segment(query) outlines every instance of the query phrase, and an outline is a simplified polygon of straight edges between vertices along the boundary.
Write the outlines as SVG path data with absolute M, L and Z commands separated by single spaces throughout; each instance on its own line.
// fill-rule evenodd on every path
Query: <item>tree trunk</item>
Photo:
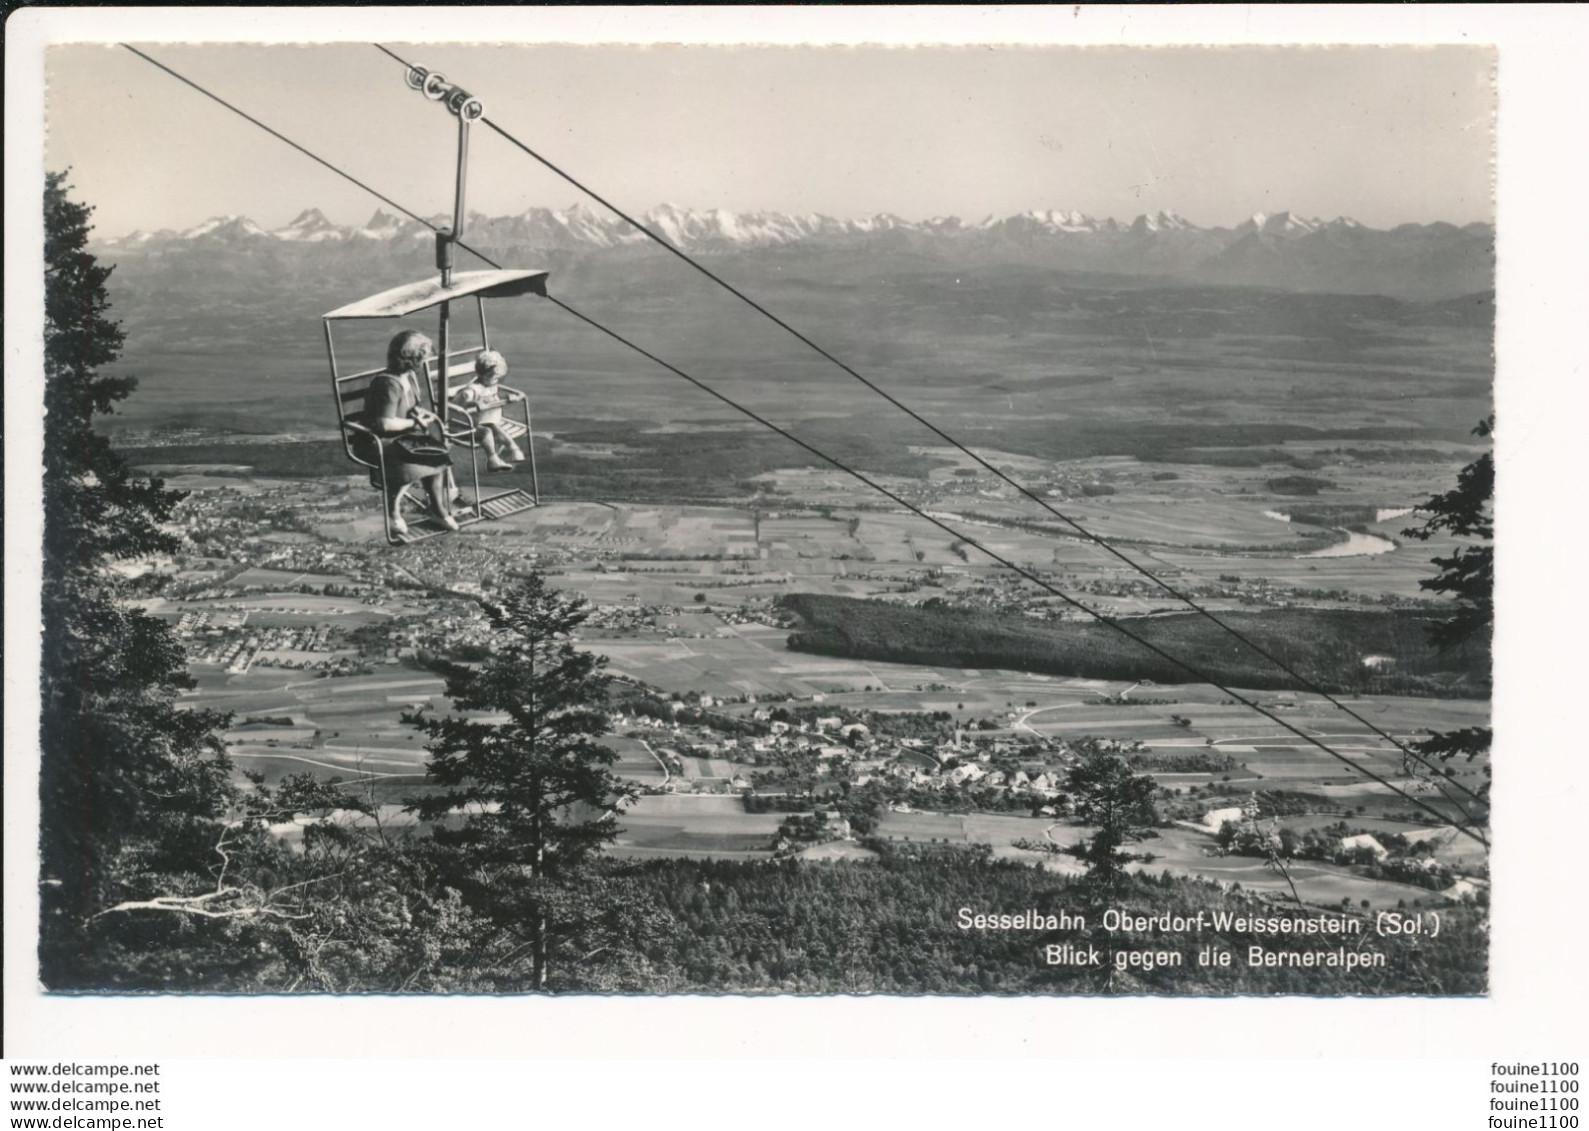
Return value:
M 534 927 L 532 961 L 532 986 L 535 992 L 544 992 L 547 972 L 546 923 L 544 916 L 538 916 Z
M 546 980 L 547 952 L 547 921 L 542 907 L 537 905 L 533 936 L 532 959 L 532 989 L 536 992 L 544 992 Z M 539 888 L 544 875 L 545 859 L 545 832 L 543 825 L 542 800 L 537 789 L 535 800 L 536 806 L 532 829 L 535 852 L 532 875 L 537 885 L 537 901 L 543 896 Z

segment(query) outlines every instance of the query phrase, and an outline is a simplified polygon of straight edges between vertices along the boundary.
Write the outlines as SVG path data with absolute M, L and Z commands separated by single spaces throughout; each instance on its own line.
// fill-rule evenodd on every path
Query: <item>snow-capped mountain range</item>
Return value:
M 1127 222 L 1054 208 L 970 221 L 952 215 L 911 221 L 887 212 L 859 219 L 765 211 L 698 210 L 663 203 L 639 217 L 649 229 L 682 250 L 700 253 L 749 252 L 802 245 L 816 250 L 886 256 L 892 250 L 980 263 L 1011 263 L 1082 272 L 1165 277 L 1188 282 L 1268 286 L 1300 290 L 1440 297 L 1488 290 L 1493 282 L 1494 229 L 1488 224 L 1405 224 L 1389 230 L 1370 229 L 1349 218 L 1307 218 L 1288 211 L 1260 212 L 1230 227 L 1201 228 L 1171 211 L 1140 215 Z M 377 210 L 362 226 L 335 225 L 317 208 L 307 208 L 287 225 L 269 230 L 244 216 L 219 216 L 182 231 L 139 232 L 98 243 L 99 248 L 125 259 L 279 253 L 335 256 L 341 262 L 393 255 L 406 259 L 428 254 L 433 232 L 412 218 Z M 470 215 L 464 237 L 471 245 L 518 261 L 613 251 L 645 245 L 646 237 L 618 217 L 577 204 L 567 209 L 535 208 L 510 216 Z M 450 225 L 449 215 L 429 217 L 438 228 Z
M 1294 236 L 1326 231 L 1368 231 L 1351 218 L 1308 219 L 1289 212 L 1257 213 L 1231 228 L 1202 229 L 1171 211 L 1140 215 L 1128 222 L 1095 218 L 1077 211 L 1033 210 L 1006 217 L 967 221 L 951 216 L 912 221 L 887 213 L 859 219 L 840 219 L 816 213 L 800 215 L 777 212 L 734 213 L 724 209 L 695 210 L 664 203 L 639 217 L 648 228 L 682 248 L 721 245 L 763 247 L 819 237 L 837 237 L 897 232 L 931 234 L 1014 233 L 1055 235 L 1190 232 L 1228 232 L 1238 235 Z M 267 229 L 244 216 L 216 216 L 185 230 L 140 231 L 103 242 L 105 247 L 136 247 L 179 240 L 231 241 L 254 238 L 307 243 L 365 240 L 431 239 L 430 231 L 416 221 L 377 210 L 363 226 L 334 225 L 318 208 L 307 208 L 283 228 Z M 645 237 L 624 221 L 577 204 L 568 209 L 532 208 L 516 216 L 490 217 L 472 212 L 467 227 L 482 238 L 505 235 L 544 239 L 555 245 L 581 244 L 608 247 L 643 241 Z M 449 215 L 428 218 L 439 227 L 450 225 Z

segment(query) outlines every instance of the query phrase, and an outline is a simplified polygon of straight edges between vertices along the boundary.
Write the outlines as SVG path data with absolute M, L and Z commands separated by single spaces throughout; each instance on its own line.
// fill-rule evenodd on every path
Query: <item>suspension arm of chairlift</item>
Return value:
M 405 84 L 430 100 L 440 102 L 454 115 L 458 123 L 458 137 L 455 170 L 455 197 L 451 229 L 437 230 L 435 237 L 436 261 L 442 287 L 446 289 L 452 286 L 455 246 L 463 237 L 467 215 L 466 198 L 469 134 L 471 124 L 485 115 L 482 101 L 459 87 L 448 83 L 443 75 L 415 66 L 405 72 Z M 432 411 L 444 419 L 447 410 L 445 402 L 447 391 L 446 370 L 450 355 L 450 303 L 442 302 L 439 312 L 437 375 L 429 392 Z M 444 425 L 440 430 L 442 443 L 450 447 L 448 431 Z
M 470 433 L 456 433 L 448 416 L 459 409 L 448 403 L 449 373 L 455 357 L 478 355 L 480 349 L 453 350 L 449 310 L 453 300 L 473 296 L 480 323 L 483 350 L 489 348 L 483 298 L 512 297 L 528 293 L 545 294 L 545 272 L 501 269 L 454 274 L 454 250 L 462 238 L 467 218 L 466 197 L 470 126 L 486 114 L 481 100 L 424 68 L 410 67 L 405 73 L 406 86 L 441 104 L 459 121 L 455 168 L 455 196 L 451 227 L 435 232 L 435 252 L 439 281 L 406 285 L 334 310 L 324 316 L 327 350 L 345 450 L 351 459 L 379 472 L 384 490 L 387 478 L 384 448 L 378 447 L 379 468 L 359 459 L 353 449 L 352 434 L 361 427 L 348 419 L 347 405 L 363 391 L 344 392 L 343 385 L 373 374 L 339 376 L 331 331 L 332 321 L 354 318 L 395 318 L 437 307 L 439 324 L 436 355 L 429 366 L 424 392 L 440 443 L 448 448 L 466 441 L 471 451 L 472 514 L 462 524 L 509 516 L 539 502 L 538 477 L 534 463 L 533 436 L 527 396 L 523 400 L 525 441 L 530 450 L 532 496 L 517 488 L 488 497 L 480 488 L 473 414 L 463 413 Z M 394 534 L 386 514 L 387 540 L 397 545 L 441 532 Z
M 466 216 L 466 179 L 470 125 L 485 116 L 483 101 L 457 86 L 448 83 L 443 75 L 414 65 L 405 72 L 405 84 L 430 100 L 440 102 L 458 119 L 458 141 L 455 177 L 455 203 L 451 231 L 438 231 L 436 236 L 437 268 L 441 272 L 443 287 L 450 284 L 453 266 L 453 248 L 464 235 Z

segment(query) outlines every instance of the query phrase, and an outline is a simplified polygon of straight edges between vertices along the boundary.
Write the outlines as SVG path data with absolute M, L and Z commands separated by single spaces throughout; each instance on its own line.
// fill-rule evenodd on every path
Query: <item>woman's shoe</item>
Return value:
M 458 522 L 451 514 L 443 514 L 438 516 L 441 524 L 449 530 L 455 532 L 460 529 Z
M 408 527 L 406 521 L 402 518 L 400 514 L 392 514 L 389 519 L 389 527 L 392 533 L 398 535 L 403 535 L 408 533 Z
M 513 470 L 513 464 L 506 461 L 498 457 L 490 457 L 487 461 L 487 468 L 491 471 L 509 471 Z
M 523 462 L 525 458 L 524 454 L 520 448 L 515 444 L 510 443 L 506 448 L 505 458 L 515 463 Z

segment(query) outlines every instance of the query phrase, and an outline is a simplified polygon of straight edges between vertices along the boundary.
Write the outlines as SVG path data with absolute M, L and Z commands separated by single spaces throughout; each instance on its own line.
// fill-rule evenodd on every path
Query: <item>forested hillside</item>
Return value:
M 619 901 L 648 924 L 645 932 L 587 962 L 558 967 L 546 987 L 551 992 L 1004 994 L 1459 994 L 1486 991 L 1487 945 L 1480 908 L 1443 908 L 1438 938 L 1379 939 L 1366 919 L 1361 935 L 1256 933 L 1238 930 L 1124 935 L 1103 929 L 1103 912 L 1111 907 L 1141 915 L 1321 916 L 1335 913 L 1273 902 L 1192 879 L 1136 878 L 1115 892 L 1024 864 L 989 862 L 961 850 L 859 863 L 786 861 L 775 863 L 675 859 L 603 863 L 584 890 L 592 904 Z M 108 989 L 231 992 L 521 992 L 531 987 L 527 960 L 512 937 L 487 930 L 454 900 L 409 894 L 410 914 L 392 915 L 395 888 L 372 876 L 340 887 L 346 902 L 335 929 L 305 949 L 290 924 L 272 932 L 273 945 L 240 947 L 236 923 L 155 923 L 165 942 L 123 936 L 92 984 Z M 966 930 L 957 925 L 961 907 L 975 914 L 1060 913 L 1085 918 L 1084 930 Z M 1384 966 L 1287 968 L 1248 965 L 1252 945 L 1272 952 L 1382 954 Z M 1044 948 L 1049 943 L 1096 948 L 1102 962 L 1093 968 L 1046 964 Z M 1180 965 L 1121 972 L 1112 956 L 1117 951 L 1177 952 Z M 387 860 L 398 888 L 423 871 L 422 852 L 401 851 Z M 1201 966 L 1195 956 L 1202 946 L 1217 946 L 1232 953 L 1230 966 Z
M 1139 878 L 1115 894 L 1026 865 L 983 862 L 956 851 L 919 859 L 889 859 L 873 864 L 796 864 L 773 866 L 676 860 L 647 863 L 640 871 L 677 921 L 677 931 L 655 954 L 656 969 L 670 991 L 799 992 L 1153 994 L 1484 992 L 1488 947 L 1477 909 L 1444 910 L 1441 936 L 1412 943 L 1375 938 L 1369 922 L 1360 937 L 1258 934 L 1243 932 L 1125 936 L 1102 929 L 1102 912 L 1111 907 L 1140 914 L 1195 916 L 1201 911 L 1265 916 L 1318 914 L 1191 880 Z M 1106 958 L 1103 970 L 1046 965 L 1040 952 L 1045 943 L 1095 946 L 1103 956 L 1117 950 L 1162 949 L 1182 952 L 1185 966 L 1121 973 Z M 1347 972 L 1328 968 L 1286 969 L 1247 967 L 1247 947 L 1257 945 L 1268 951 L 1331 951 L 1343 944 L 1350 950 L 1382 951 L 1385 967 Z M 962 906 L 976 913 L 1064 912 L 1086 918 L 1086 931 L 962 931 L 956 921 Z M 1195 962 L 1195 948 L 1214 943 L 1238 954 L 1230 968 L 1203 968 Z
M 803 623 L 788 639 L 790 649 L 854 658 L 904 663 L 1018 670 L 1071 677 L 1175 683 L 1198 682 L 1195 676 L 1102 623 L 1047 623 L 1016 617 L 815 594 L 791 594 L 783 602 Z M 1279 609 L 1221 614 L 1222 620 L 1317 684 L 1331 691 L 1478 696 L 1488 693 L 1489 659 L 1486 649 L 1468 644 L 1443 653 L 1430 643 L 1428 629 L 1441 618 L 1413 610 Z M 1292 690 L 1296 682 L 1205 617 L 1190 613 L 1127 619 L 1130 630 L 1170 654 L 1189 658 L 1205 674 L 1233 687 Z M 1362 663 L 1368 655 L 1393 657 L 1394 667 L 1376 670 Z

